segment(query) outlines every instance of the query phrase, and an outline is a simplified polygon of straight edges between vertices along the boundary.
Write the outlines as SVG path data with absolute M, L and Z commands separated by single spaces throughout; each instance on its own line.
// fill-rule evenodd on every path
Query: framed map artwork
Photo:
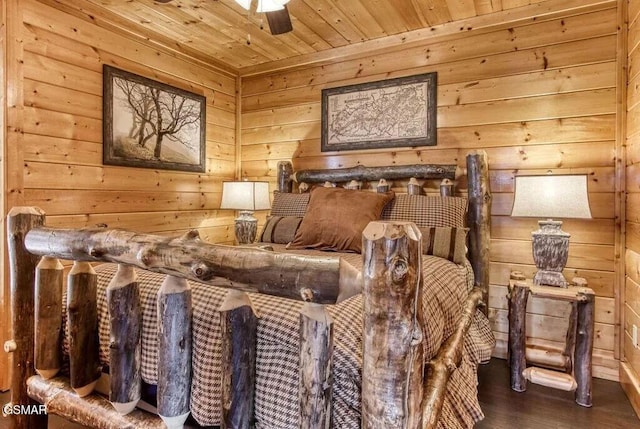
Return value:
M 437 73 L 431 73 L 322 90 L 322 126 L 321 151 L 356 150 L 360 149 L 436 145 L 436 117 Z

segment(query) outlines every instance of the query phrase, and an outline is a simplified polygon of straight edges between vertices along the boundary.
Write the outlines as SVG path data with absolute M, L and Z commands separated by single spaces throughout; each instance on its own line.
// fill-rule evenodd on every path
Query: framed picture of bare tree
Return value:
M 205 172 L 206 128 L 206 97 L 109 66 L 104 65 L 103 71 L 103 164 L 162 169 L 201 172 Z

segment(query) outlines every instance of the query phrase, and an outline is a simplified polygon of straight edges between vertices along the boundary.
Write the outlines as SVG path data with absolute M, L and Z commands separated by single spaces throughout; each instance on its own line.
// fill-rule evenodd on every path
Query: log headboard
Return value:
M 489 270 L 490 217 L 491 209 L 491 194 L 489 184 L 488 163 L 486 151 L 473 151 L 466 156 L 466 170 L 460 168 L 455 164 L 416 164 L 412 165 L 372 167 L 359 166 L 335 169 L 319 169 L 294 171 L 292 163 L 288 161 L 278 162 L 278 191 L 292 193 L 295 184 L 302 185 L 311 183 L 340 182 L 369 182 L 383 179 L 388 181 L 402 179 L 443 180 L 439 193 L 443 196 L 453 195 L 451 181 L 467 174 L 467 194 L 468 200 L 467 223 L 469 230 L 469 259 L 473 268 L 476 286 L 482 289 L 484 303 L 488 302 Z M 409 184 L 408 191 L 412 194 L 412 188 Z

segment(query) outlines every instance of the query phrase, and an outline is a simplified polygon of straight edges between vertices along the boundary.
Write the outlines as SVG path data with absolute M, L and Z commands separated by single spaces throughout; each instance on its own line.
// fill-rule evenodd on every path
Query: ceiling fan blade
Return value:
M 267 21 L 272 35 L 277 35 L 289 32 L 293 30 L 290 16 L 286 5 L 284 5 L 284 9 L 272 12 L 266 12 Z

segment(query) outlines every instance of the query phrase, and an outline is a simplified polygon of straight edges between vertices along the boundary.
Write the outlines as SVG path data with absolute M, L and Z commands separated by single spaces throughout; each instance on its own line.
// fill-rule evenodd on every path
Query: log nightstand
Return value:
M 511 389 L 520 392 L 526 391 L 528 380 L 537 384 L 569 391 L 575 390 L 575 399 L 577 404 L 586 407 L 592 407 L 592 354 L 594 338 L 594 309 L 595 295 L 592 289 L 588 288 L 586 280 L 582 278 L 574 278 L 570 287 L 566 288 L 535 285 L 521 273 L 515 271 L 511 273 L 508 298 L 509 304 L 509 361 L 511 376 Z M 570 302 L 572 306 L 564 351 L 559 359 L 560 363 L 556 362 L 548 366 L 559 367 L 563 370 L 550 370 L 532 366 L 527 369 L 526 348 L 526 308 L 529 295 L 542 298 L 553 299 Z

